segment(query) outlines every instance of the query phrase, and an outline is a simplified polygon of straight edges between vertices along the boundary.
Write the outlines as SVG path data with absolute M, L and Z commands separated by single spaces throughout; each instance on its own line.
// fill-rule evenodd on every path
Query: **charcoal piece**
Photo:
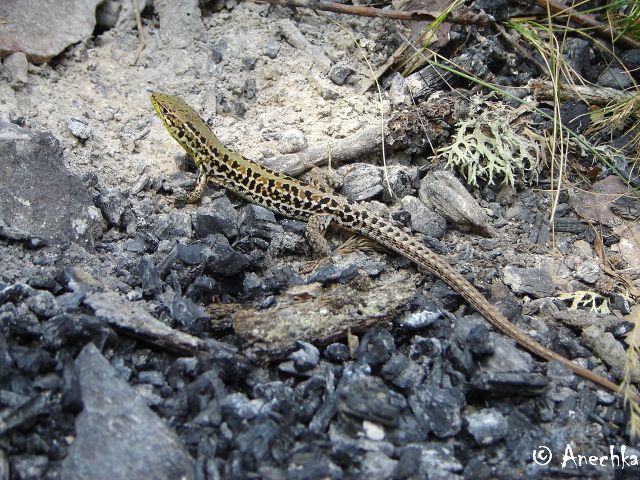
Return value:
M 389 389 L 379 377 L 363 376 L 343 385 L 339 391 L 339 411 L 354 417 L 391 427 L 396 426 L 401 412 L 406 407 L 407 403 L 404 397 Z
M 411 388 L 421 382 L 425 375 L 424 368 L 419 365 L 402 354 L 394 354 L 384 365 L 381 371 L 381 375 L 383 379 L 401 389 L 406 390 Z
M 396 349 L 395 342 L 392 335 L 385 329 L 376 327 L 369 330 L 362 338 L 356 353 L 357 359 L 371 366 L 371 368 L 377 368 L 383 365 L 391 356 Z
M 164 422 L 139 399 L 129 385 L 119 379 L 117 374 L 93 344 L 88 344 L 77 357 L 75 364 L 80 383 L 84 408 L 76 420 L 76 437 L 63 464 L 62 477 L 70 480 L 90 478 L 97 479 L 174 478 L 195 479 L 194 462 L 179 438 L 166 426 Z
M 298 341 L 298 346 L 301 348 L 292 353 L 290 357 L 293 361 L 294 366 L 297 371 L 302 372 L 307 371 L 317 366 L 319 359 L 319 350 L 313 345 L 307 342 Z
M 159 271 L 151 261 L 149 257 L 143 256 L 140 260 L 138 271 L 138 274 L 140 278 L 143 294 L 148 297 L 153 297 L 161 291 L 161 279 Z
M 464 417 L 464 424 L 466 429 L 471 435 L 477 445 L 490 445 L 499 441 L 506 437 L 508 430 L 508 426 L 507 422 L 501 413 L 494 409 L 484 409 L 468 415 Z
M 439 438 L 447 438 L 458 434 L 462 428 L 462 422 L 461 411 L 464 405 L 464 397 L 461 391 L 455 388 L 450 388 L 444 389 L 428 383 L 423 383 L 416 388 L 409 394 L 408 403 L 413 413 L 426 430 L 433 432 Z
M 91 315 L 79 313 L 62 313 L 51 318 L 43 324 L 42 344 L 44 348 L 53 351 L 57 351 L 65 347 L 70 347 L 87 343 L 88 341 L 93 340 L 95 344 L 100 346 L 104 345 L 110 335 L 114 335 L 103 320 Z
M 249 261 L 246 255 L 240 253 L 233 249 L 224 235 L 217 234 L 208 236 L 206 240 L 208 247 L 203 250 L 203 261 L 205 273 L 223 276 L 230 276 L 240 272 L 249 266 Z
M 233 206 L 226 195 L 223 195 L 206 204 L 199 207 L 193 216 L 193 220 L 194 232 L 198 238 L 204 238 L 211 234 L 222 234 L 232 242 L 238 235 L 238 219 L 239 215 L 237 211 Z
M 28 297 L 27 302 L 26 302 L 30 310 L 41 318 L 49 318 L 57 314 L 60 310 L 55 297 L 51 292 L 44 290 L 38 290 Z

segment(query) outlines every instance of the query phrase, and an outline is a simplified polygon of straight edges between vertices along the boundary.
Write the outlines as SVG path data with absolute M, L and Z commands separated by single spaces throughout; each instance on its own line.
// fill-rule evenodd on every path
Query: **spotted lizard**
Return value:
M 287 217 L 307 222 L 305 235 L 312 248 L 320 254 L 327 255 L 330 249 L 324 233 L 332 222 L 351 232 L 364 236 L 388 249 L 404 256 L 420 267 L 440 278 L 455 290 L 496 328 L 539 357 L 560 362 L 577 374 L 613 392 L 619 392 L 618 385 L 543 346 L 514 325 L 469 282 L 442 257 L 432 251 L 416 236 L 368 210 L 364 207 L 326 189 L 269 169 L 226 148 L 197 113 L 180 98 L 162 93 L 152 93 L 151 103 L 170 134 L 194 160 L 198 168 L 199 176 L 197 187 L 188 198 L 188 202 L 196 202 L 201 198 L 207 182 L 210 181 L 250 201 Z

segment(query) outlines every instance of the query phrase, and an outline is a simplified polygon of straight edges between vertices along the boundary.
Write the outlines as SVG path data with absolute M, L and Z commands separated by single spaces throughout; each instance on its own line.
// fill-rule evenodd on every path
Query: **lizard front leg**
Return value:
M 198 169 L 198 178 L 197 183 L 195 188 L 192 192 L 187 195 L 186 199 L 186 203 L 191 204 L 195 203 L 199 203 L 203 197 L 205 188 L 208 181 L 208 176 L 205 170 L 201 166 Z

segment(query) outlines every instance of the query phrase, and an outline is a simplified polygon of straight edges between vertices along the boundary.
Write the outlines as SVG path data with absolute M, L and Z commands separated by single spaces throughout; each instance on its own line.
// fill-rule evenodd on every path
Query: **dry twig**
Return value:
M 270 4 L 284 6 L 290 8 L 309 8 L 314 10 L 331 11 L 331 12 L 370 17 L 381 17 L 398 20 L 413 21 L 436 20 L 443 12 L 435 12 L 424 10 L 416 10 L 408 11 L 384 9 L 355 5 L 351 5 L 313 0 L 259 0 Z M 466 25 L 471 24 L 486 25 L 493 22 L 493 18 L 483 12 L 479 13 L 473 12 L 467 9 L 461 9 L 451 13 L 447 18 L 447 22 Z

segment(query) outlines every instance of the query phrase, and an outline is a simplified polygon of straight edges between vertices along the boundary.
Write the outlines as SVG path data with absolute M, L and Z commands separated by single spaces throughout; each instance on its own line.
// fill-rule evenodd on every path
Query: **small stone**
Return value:
M 343 85 L 347 79 L 354 71 L 354 70 L 343 64 L 339 63 L 333 65 L 330 69 L 328 75 L 329 79 L 336 85 Z
M 279 141 L 278 148 L 281 153 L 286 154 L 296 153 L 306 149 L 307 143 L 304 133 L 297 129 L 288 129 L 281 134 Z
M 439 307 L 435 302 L 431 301 L 429 307 L 415 312 L 408 312 L 402 317 L 395 322 L 395 325 L 403 329 L 411 331 L 414 330 L 419 330 L 427 327 L 433 324 L 442 317 L 442 313 Z
M 206 276 L 198 276 L 187 289 L 185 296 L 198 303 L 206 303 L 211 302 L 213 296 L 218 293 L 217 284 L 213 278 Z
M 270 210 L 254 204 L 249 204 L 241 209 L 238 221 L 239 229 L 241 234 L 253 237 L 261 238 L 272 239 L 274 234 L 275 229 L 279 227 L 277 224 L 274 213 Z
M 250 99 L 254 98 L 256 95 L 256 82 L 255 78 L 251 77 L 246 79 L 243 86 L 243 94 L 245 98 Z
M 381 373 L 382 378 L 399 388 L 404 389 L 409 389 L 421 382 L 425 374 L 424 368 L 414 362 L 402 354 L 394 354 L 383 366 Z
M 368 421 L 391 427 L 397 426 L 401 412 L 406 406 L 405 397 L 387 388 L 381 378 L 365 375 L 354 378 L 350 381 L 343 384 L 339 391 L 340 401 L 338 405 L 339 411 L 359 419 Z
M 343 263 L 339 266 L 332 262 L 328 262 L 315 270 L 306 282 L 310 283 L 314 283 L 316 282 L 325 284 L 338 281 L 343 283 L 347 282 L 356 276 L 358 269 L 354 264 L 349 264 Z
M 37 480 L 45 477 L 45 473 L 49 464 L 49 457 L 42 455 L 16 455 L 11 457 L 10 466 L 11 464 L 11 477 L 14 478 L 24 480 Z M 8 471 L 0 466 L 0 472 L 5 471 L 8 478 Z
M 178 242 L 177 247 L 178 258 L 184 263 L 188 265 L 197 265 L 202 262 L 203 252 L 203 246 L 199 244 L 194 244 L 186 245 Z
M 392 335 L 386 330 L 378 327 L 374 327 L 366 332 L 362 338 L 360 344 L 356 353 L 356 357 L 361 361 L 375 368 L 382 366 L 386 362 L 387 362 L 396 349 L 395 342 Z
M 128 201 L 124 194 L 118 190 L 114 189 L 108 189 L 110 190 L 105 190 L 98 194 L 94 199 L 95 204 L 101 211 L 103 215 L 107 220 L 110 226 L 115 227 L 122 226 L 125 212 L 129 205 Z
M 84 120 L 73 117 L 67 117 L 67 127 L 72 134 L 82 142 L 84 142 L 92 137 L 92 129 L 88 122 Z
M 597 260 L 591 258 L 587 259 L 584 259 L 578 266 L 575 273 L 576 277 L 581 280 L 588 284 L 594 284 L 600 279 L 601 275 L 601 271 Z
M 209 317 L 204 308 L 185 297 L 179 295 L 175 295 L 171 303 L 170 308 L 171 316 L 182 329 L 195 334 L 199 334 L 206 329 L 206 325 L 209 321 Z
M 429 209 L 419 198 L 407 195 L 401 199 L 401 207 L 410 214 L 410 224 L 412 229 L 425 235 L 433 238 L 442 239 L 446 231 L 446 220 L 441 216 Z
M 140 278 L 143 294 L 146 296 L 152 297 L 161 291 L 161 278 L 158 270 L 147 256 L 141 258 L 139 265 L 138 275 Z
M 44 318 L 48 318 L 52 317 L 58 313 L 60 309 L 53 294 L 51 292 L 44 290 L 39 290 L 29 297 L 27 301 L 27 305 L 31 311 L 40 317 Z
M 347 361 L 350 357 L 350 351 L 348 346 L 344 344 L 340 343 L 332 343 L 325 348 L 323 353 L 325 357 L 329 360 L 337 363 L 341 363 Z
M 218 234 L 207 237 L 207 243 L 209 248 L 203 248 L 203 256 L 204 272 L 211 274 L 225 276 L 231 276 L 245 269 L 250 264 L 247 256 L 236 251 L 231 247 L 228 240 L 223 235 Z
M 298 345 L 300 349 L 292 353 L 290 356 L 296 370 L 302 372 L 310 370 L 317 366 L 319 359 L 319 352 L 317 348 L 311 344 L 303 341 L 298 341 Z
M 26 84 L 28 80 L 28 61 L 25 53 L 21 52 L 16 52 L 5 57 L 2 62 L 3 70 L 8 72 L 11 84 L 12 87 L 17 90 L 22 89 Z
M 428 174 L 420 181 L 419 197 L 425 204 L 432 207 L 433 211 L 441 215 L 457 228 L 463 231 L 477 231 L 484 234 L 490 234 L 490 221 L 483 209 L 454 175 L 450 171 L 440 170 Z
M 392 106 L 397 107 L 405 105 L 411 105 L 411 98 L 406 80 L 400 73 L 397 72 L 392 75 L 389 87 L 389 96 Z
M 193 225 L 195 233 L 198 238 L 203 238 L 211 234 L 221 233 L 230 240 L 234 240 L 238 235 L 238 213 L 231 203 L 226 195 L 224 195 L 213 200 L 207 204 L 200 206 L 193 216 Z
M 276 58 L 279 52 L 281 47 L 281 43 L 274 39 L 269 41 L 265 47 L 265 48 L 264 52 L 266 56 L 272 59 Z
M 461 412 L 464 402 L 464 397 L 458 389 L 454 388 L 449 388 L 443 389 L 425 382 L 414 388 L 409 395 L 408 400 L 409 405 L 414 414 L 424 424 L 423 427 L 426 431 L 432 431 L 439 438 L 444 438 L 451 437 L 458 434 L 462 428 L 462 421 Z
M 531 268 L 523 268 L 511 266 L 507 266 L 503 272 L 503 279 L 504 283 L 511 287 L 512 291 L 517 294 L 530 295 L 536 298 L 548 297 L 553 295 L 556 290 L 551 277 L 546 270 Z
M 597 84 L 604 87 L 609 87 L 618 90 L 625 90 L 632 86 L 632 79 L 627 71 L 626 71 L 620 67 L 614 66 L 608 66 L 598 79 Z
M 390 165 L 383 172 L 383 184 L 384 188 L 382 197 L 382 201 L 389 202 L 397 198 L 401 198 L 415 193 L 419 182 L 419 172 L 417 167 L 412 167 L 401 165 Z M 391 192 L 388 189 L 390 184 Z
M 357 163 L 341 167 L 337 171 L 338 175 L 343 176 L 344 182 L 342 192 L 349 200 L 356 201 L 360 201 L 370 199 L 383 191 L 382 178 L 379 168 L 373 165 L 364 163 Z
M 470 433 L 477 445 L 485 446 L 490 445 L 505 438 L 508 432 L 508 425 L 505 419 L 501 413 L 494 409 L 484 409 L 475 413 L 465 416 L 465 426 L 468 432 Z

